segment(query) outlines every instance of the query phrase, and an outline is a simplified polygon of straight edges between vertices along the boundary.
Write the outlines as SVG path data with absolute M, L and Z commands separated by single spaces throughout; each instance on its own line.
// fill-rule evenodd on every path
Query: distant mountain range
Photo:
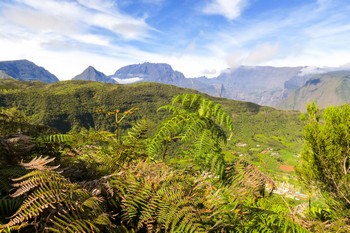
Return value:
M 121 68 L 111 75 L 106 75 L 91 66 L 87 68 L 80 74 L 74 77 L 73 80 L 97 81 L 98 82 L 125 84 L 139 82 L 155 82 L 174 85 L 182 87 L 195 89 L 199 91 L 213 96 L 245 101 L 284 109 L 289 109 L 305 111 L 307 102 L 314 100 L 319 106 L 324 107 L 331 105 L 339 105 L 345 103 L 350 103 L 350 70 L 325 69 L 308 67 L 282 67 L 260 66 L 241 66 L 234 69 L 229 69 L 225 70 L 216 78 L 208 78 L 204 77 L 196 78 L 186 78 L 181 72 L 173 70 L 169 64 L 161 63 L 147 63 L 129 65 Z M 6 78 L 10 77 L 21 80 L 38 80 L 43 82 L 50 83 L 59 81 L 53 74 L 29 61 L 25 60 L 20 60 L 16 61 L 8 61 L 0 62 L 0 78 Z

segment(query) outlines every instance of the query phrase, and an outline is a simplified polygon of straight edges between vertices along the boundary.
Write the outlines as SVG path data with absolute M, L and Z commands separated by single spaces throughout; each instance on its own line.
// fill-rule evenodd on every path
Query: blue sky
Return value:
M 168 63 L 175 69 L 181 71 L 188 77 L 196 77 L 203 76 L 214 77 L 227 68 L 234 68 L 240 65 L 305 66 L 332 67 L 350 67 L 350 1 L 344 0 L 135 0 L 0 0 L 0 60 L 28 59 L 45 68 L 62 80 L 70 79 L 84 70 L 87 66 L 91 65 L 108 75 L 112 74 L 119 68 L 125 65 L 146 62 Z

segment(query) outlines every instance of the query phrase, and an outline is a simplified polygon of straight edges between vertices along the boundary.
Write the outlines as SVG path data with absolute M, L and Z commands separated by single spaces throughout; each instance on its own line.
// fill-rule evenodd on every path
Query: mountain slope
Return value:
M 276 67 L 262 66 L 256 67 L 242 66 L 234 69 L 228 69 L 224 71 L 215 79 L 207 80 L 203 79 L 198 81 L 204 82 L 213 88 L 199 89 L 199 90 L 212 95 L 233 99 L 253 102 L 261 105 L 274 106 L 280 101 L 288 90 L 284 87 L 286 82 L 294 77 L 297 77 L 303 67 Z
M 18 80 L 29 81 L 37 80 L 42 82 L 49 83 L 58 82 L 59 80 L 58 78 L 42 67 L 40 67 L 34 64 L 34 63 L 27 60 L 17 60 L 13 61 L 4 61 L 0 62 L 0 69 L 8 75 Z
M 170 65 L 161 63 L 145 63 L 141 64 L 136 64 L 123 67 L 116 71 L 112 77 L 122 83 L 127 83 L 127 80 L 140 82 L 156 82 L 175 85 L 182 87 L 191 88 L 213 96 L 222 97 L 238 100 L 248 101 L 269 106 L 276 106 L 286 94 L 290 85 L 286 87 L 285 83 L 289 80 L 298 77 L 303 67 L 254 67 L 244 66 L 233 69 L 228 69 L 223 72 L 216 78 L 209 79 L 204 77 L 198 78 L 188 79 L 181 73 L 172 69 Z M 296 84 L 303 85 L 298 83 Z
M 345 103 L 350 103 L 350 71 L 339 71 L 337 72 L 331 72 L 323 74 L 314 75 L 301 87 L 292 92 L 288 97 L 279 104 L 279 107 L 285 109 L 292 109 L 302 111 L 306 111 L 306 105 L 310 102 L 315 101 L 320 108 L 324 108 L 331 105 L 341 105 Z
M 46 84 L 34 82 L 22 82 L 14 80 L 4 79 L 0 81 L 0 107 L 16 107 L 27 114 L 33 123 L 46 125 L 58 128 L 62 132 L 66 132 L 72 129 L 77 130 L 84 128 L 93 128 L 97 130 L 113 130 L 115 126 L 115 118 L 99 112 L 97 110 L 113 111 L 117 109 L 123 111 L 137 106 L 140 110 L 130 117 L 122 126 L 126 128 L 130 127 L 136 119 L 147 118 L 150 122 L 150 129 L 155 130 L 159 121 L 169 113 L 157 111 L 158 107 L 169 103 L 175 95 L 186 93 L 198 93 L 197 91 L 156 83 L 139 83 L 127 85 L 111 85 L 103 83 L 79 81 L 67 81 L 50 84 Z M 268 107 L 261 106 L 251 103 L 220 98 L 205 96 L 221 104 L 226 111 L 234 118 L 234 140 L 229 143 L 236 143 L 242 141 L 254 147 L 258 144 L 263 145 L 267 142 L 275 147 L 283 148 L 290 145 L 299 145 L 301 141 L 302 124 L 299 120 L 299 112 L 278 110 Z M 297 146 L 290 148 L 301 148 Z M 289 144 L 285 145 L 286 140 Z
M 85 69 L 82 73 L 71 79 L 74 80 L 79 80 L 90 81 L 94 81 L 108 83 L 117 83 L 115 80 L 107 76 L 103 73 L 96 70 L 94 67 L 90 66 L 89 67 Z
M 1 70 L 0 71 L 0 79 L 14 79 L 10 76 L 5 72 Z

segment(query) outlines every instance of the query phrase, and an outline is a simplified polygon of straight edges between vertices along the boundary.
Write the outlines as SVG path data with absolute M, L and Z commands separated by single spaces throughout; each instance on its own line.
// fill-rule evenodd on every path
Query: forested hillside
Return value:
M 102 113 L 117 110 L 123 111 L 135 106 L 140 109 L 122 125 L 123 129 L 130 128 L 132 123 L 137 119 L 146 118 L 150 120 L 155 128 L 158 122 L 163 119 L 166 113 L 157 111 L 158 107 L 167 103 L 176 95 L 186 93 L 199 93 L 190 89 L 179 88 L 174 86 L 155 83 L 141 83 L 126 85 L 114 85 L 95 82 L 77 81 L 67 81 L 50 84 L 44 84 L 40 82 L 22 82 L 4 79 L 0 81 L 0 107 L 15 107 L 29 117 L 32 123 L 45 125 L 56 128 L 63 133 L 73 130 L 78 131 L 83 128 L 90 129 L 115 131 L 114 118 Z M 252 103 L 231 100 L 211 97 L 203 95 L 221 104 L 230 115 L 235 123 L 233 127 L 234 138 L 235 142 L 241 141 L 253 145 L 269 141 L 282 148 L 285 140 L 294 143 L 300 148 L 302 126 L 299 119 L 300 113 L 293 111 L 282 111 L 267 107 L 260 106 Z
M 348 160 L 347 156 L 350 107 L 326 109 L 322 115 L 314 104 L 308 106 L 308 113 L 299 119 L 299 112 L 285 112 L 248 103 L 210 97 L 189 90 L 161 84 L 147 83 L 131 85 L 112 85 L 93 82 L 75 81 L 47 84 L 3 79 L 1 83 L 0 138 L 0 232 L 285 232 L 349 232 Z M 307 194 L 300 200 L 301 194 L 281 193 L 280 181 L 288 182 Z M 298 164 L 296 173 L 292 171 L 277 171 L 278 166 L 291 163 Z M 304 137 L 306 143 L 302 151 L 302 124 L 305 124 Z M 292 156 L 301 151 L 301 157 Z

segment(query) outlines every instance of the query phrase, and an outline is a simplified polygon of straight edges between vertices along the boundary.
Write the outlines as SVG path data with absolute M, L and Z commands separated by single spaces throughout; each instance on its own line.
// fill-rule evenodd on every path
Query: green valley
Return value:
M 0 161 L 0 175 L 2 182 L 0 205 L 3 209 L 0 216 L 6 217 L 0 232 L 9 232 L 18 229 L 28 232 L 45 227 L 51 231 L 65 231 L 71 227 L 80 232 L 91 232 L 86 226 L 93 227 L 96 232 L 114 231 L 125 232 L 164 232 L 259 232 L 263 230 L 274 232 L 309 232 L 323 226 L 323 216 L 320 211 L 328 211 L 328 199 L 324 201 L 319 193 L 310 194 L 309 188 L 299 181 L 295 168 L 301 161 L 300 152 L 305 159 L 303 128 L 308 118 L 296 111 L 284 111 L 251 103 L 214 97 L 192 90 L 159 83 L 113 84 L 84 81 L 68 81 L 46 84 L 39 82 L 24 82 L 11 79 L 0 79 L 0 150 L 3 155 Z M 302 210 L 311 199 L 316 202 L 307 210 Z M 29 203 L 37 203 L 27 212 L 24 207 Z M 10 188 L 11 183 L 18 187 L 17 192 Z M 52 214 L 53 220 L 42 225 Z M 305 175 L 306 168 L 297 172 Z M 45 185 L 44 180 L 50 180 L 49 185 Z M 34 224 L 32 216 L 39 221 Z M 327 219 L 334 221 L 333 215 Z M 72 210 L 71 203 L 77 206 Z M 59 172 L 58 164 L 63 168 Z

